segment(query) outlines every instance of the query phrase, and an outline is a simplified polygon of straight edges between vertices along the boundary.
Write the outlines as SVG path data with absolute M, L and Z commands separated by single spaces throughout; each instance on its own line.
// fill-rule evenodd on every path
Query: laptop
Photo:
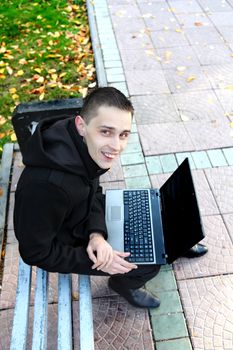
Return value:
M 108 232 L 108 241 L 114 250 L 129 252 L 131 253 L 127 260 L 137 264 L 171 264 L 185 252 L 204 238 L 204 233 L 188 158 L 186 158 L 160 189 L 112 189 L 106 190 L 106 224 Z

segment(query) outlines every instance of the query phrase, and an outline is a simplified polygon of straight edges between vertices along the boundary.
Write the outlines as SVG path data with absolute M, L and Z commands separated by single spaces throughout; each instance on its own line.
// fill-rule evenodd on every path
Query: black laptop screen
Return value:
M 193 182 L 188 159 L 187 157 L 178 168 L 165 183 L 160 189 L 164 235 L 165 248 L 167 256 L 167 262 L 171 263 L 179 257 L 190 248 L 204 238 L 204 234 L 199 211 L 198 205 Z

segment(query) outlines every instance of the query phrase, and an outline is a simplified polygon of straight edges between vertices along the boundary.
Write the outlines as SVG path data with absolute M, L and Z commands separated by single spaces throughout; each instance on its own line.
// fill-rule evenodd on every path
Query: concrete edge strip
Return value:
M 95 58 L 95 60 L 103 59 L 103 64 L 100 64 L 107 72 L 107 85 L 116 87 L 128 96 L 128 91 L 124 74 L 113 74 L 113 68 L 120 67 L 123 73 L 123 69 L 118 48 L 116 43 L 115 34 L 114 34 L 106 0 L 99 1 L 97 0 L 90 5 L 90 1 L 87 1 L 88 7 L 93 6 L 94 10 L 88 12 L 89 16 L 89 21 L 96 24 L 92 26 L 92 31 L 97 31 L 98 33 L 93 33 L 94 37 L 92 38 L 100 38 L 100 42 L 102 50 L 102 55 L 98 54 Z M 145 187 L 150 187 L 150 182 L 144 156 L 140 158 L 142 161 L 142 168 L 144 183 L 140 184 L 140 174 L 139 174 L 137 187 L 141 185 Z M 184 329 L 184 340 L 188 341 L 188 345 L 191 350 L 191 344 L 188 335 L 185 318 L 183 312 L 184 311 L 179 312 L 180 319 Z M 160 343 L 156 341 L 157 331 L 157 326 L 158 320 L 154 322 L 152 314 L 150 311 L 153 335 L 157 347 Z M 134 132 L 132 136 L 136 139 L 136 143 L 140 145 L 139 140 L 136 126 L 134 122 Z M 136 184 L 135 182 L 131 183 L 127 180 L 127 174 L 125 174 L 126 185 L 133 188 Z M 162 342 L 172 341 L 168 332 Z M 180 300 L 179 294 L 177 288 L 174 292 L 177 296 L 178 300 Z M 171 278 L 174 279 L 174 274 L 171 269 Z M 107 36 L 111 38 L 106 45 Z M 102 74 L 102 68 L 97 75 L 98 80 L 99 78 L 98 74 Z M 138 153 L 142 153 L 141 145 Z M 121 159 L 124 163 L 124 154 Z M 173 323 L 173 318 L 170 318 L 170 322 Z M 168 330 L 172 325 L 172 324 L 167 326 Z M 95 21 L 91 16 L 95 15 Z M 161 275 L 165 272 L 162 270 Z M 111 61 L 116 63 L 111 64 Z M 109 69 L 111 74 L 108 74 Z M 95 48 L 94 50 L 94 56 L 95 54 Z M 124 172 L 124 165 L 123 170 Z
M 2 248 L 4 236 L 4 232 L 6 220 L 7 207 L 9 192 L 9 183 L 11 171 L 13 157 L 13 153 L 14 147 L 13 143 L 8 143 L 4 145 L 3 149 L 1 165 L 0 172 L 0 253 L 2 250 Z

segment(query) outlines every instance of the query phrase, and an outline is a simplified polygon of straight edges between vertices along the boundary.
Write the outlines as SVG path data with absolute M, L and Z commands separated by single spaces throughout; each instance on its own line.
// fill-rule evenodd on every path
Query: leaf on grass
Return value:
M 50 74 L 52 74 L 56 72 L 56 69 L 49 69 L 48 72 Z
M 10 137 L 12 142 L 13 142 L 17 140 L 15 133 L 12 133 Z
M 5 79 L 6 77 L 6 75 L 0 73 L 0 79 Z
M 68 73 L 64 72 L 60 74 L 59 73 L 59 78 L 65 77 L 64 76 Z
M 15 76 L 21 76 L 25 73 L 24 72 L 22 69 L 18 71 L 15 73 Z
M 45 88 L 46 87 L 42 86 L 41 87 L 33 89 L 28 93 L 30 94 L 42 94 L 44 92 Z
M 9 91 L 11 94 L 15 94 L 17 90 L 14 86 L 13 88 L 10 88 Z
M 19 60 L 19 64 L 22 65 L 24 65 L 28 63 L 25 58 L 23 58 Z
M 35 70 L 33 71 L 35 71 L 40 74 L 42 70 L 40 69 L 42 68 L 37 67 L 33 69 Z
M 44 78 L 45 77 L 41 76 L 35 81 L 38 83 L 42 83 L 40 84 L 44 83 Z
M 187 82 L 191 82 L 197 78 L 193 75 L 192 75 L 187 78 Z
M 44 91 L 41 95 L 40 93 L 39 99 L 40 101 L 44 99 L 45 94 Z
M 19 99 L 19 95 L 15 93 L 16 94 L 12 94 L 12 99 L 14 100 L 18 100 Z

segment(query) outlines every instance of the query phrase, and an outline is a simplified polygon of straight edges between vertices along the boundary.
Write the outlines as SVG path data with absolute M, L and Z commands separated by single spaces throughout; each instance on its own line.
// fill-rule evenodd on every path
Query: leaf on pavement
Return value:
M 187 78 L 187 82 L 191 82 L 197 78 L 193 75 L 192 75 Z

